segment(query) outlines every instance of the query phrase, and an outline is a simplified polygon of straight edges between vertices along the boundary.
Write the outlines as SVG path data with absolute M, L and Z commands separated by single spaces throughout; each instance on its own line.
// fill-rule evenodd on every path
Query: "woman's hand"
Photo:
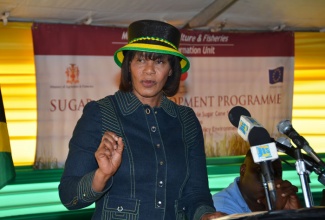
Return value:
M 102 140 L 96 152 L 95 153 L 95 157 L 97 161 L 99 167 L 96 171 L 92 186 L 94 191 L 98 192 L 102 191 L 105 185 L 109 178 L 113 176 L 118 169 L 121 163 L 122 159 L 122 154 L 124 147 L 123 141 L 121 137 L 118 137 L 115 133 L 107 131 L 103 134 Z

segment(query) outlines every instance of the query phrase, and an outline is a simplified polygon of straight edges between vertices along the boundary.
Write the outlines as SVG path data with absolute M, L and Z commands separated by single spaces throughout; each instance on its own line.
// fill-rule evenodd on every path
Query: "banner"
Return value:
M 171 98 L 175 103 L 192 107 L 200 121 L 204 132 L 206 153 L 208 157 L 238 155 L 246 153 L 248 146 L 236 133 L 236 128 L 231 125 L 228 119 L 228 113 L 232 107 L 239 105 L 248 109 L 253 117 L 266 127 L 272 136 L 276 133 L 276 123 L 285 118 L 291 119 L 293 86 L 294 48 L 294 42 L 293 33 L 287 32 L 246 34 L 242 33 L 217 33 L 182 30 L 180 51 L 190 59 L 191 67 L 188 72 L 183 74 L 180 89 L 177 95 Z M 84 105 L 91 100 L 96 100 L 112 94 L 119 89 L 120 68 L 114 62 L 113 55 L 116 50 L 127 43 L 127 30 L 122 28 L 101 27 L 78 25 L 44 24 L 34 24 L 32 31 L 34 44 L 37 84 L 38 116 L 37 146 L 36 153 L 35 168 L 58 168 L 63 167 L 68 151 L 68 143 L 72 135 L 73 128 L 81 115 Z
M 73 25 L 39 24 L 34 24 L 32 28 L 36 71 L 37 99 L 37 138 L 35 163 L 34 167 L 38 169 L 55 168 L 63 167 L 68 151 L 68 143 L 77 121 L 81 116 L 83 108 L 87 102 L 99 99 L 114 93 L 118 88 L 119 73 L 120 69 L 114 62 L 112 55 L 121 45 L 115 42 L 116 39 L 120 39 L 124 30 L 111 28 L 88 26 Z
M 0 89 L 0 189 L 2 188 L 7 184 L 14 179 L 15 179 L 15 170 L 12 158 L 8 131 L 7 126 L 2 97 L 1 88 Z
M 276 138 L 280 136 L 276 127 L 279 121 L 292 118 L 293 84 L 294 76 L 294 36 L 292 32 L 261 33 L 216 33 L 192 31 L 183 31 L 180 51 L 190 58 L 191 66 L 187 78 L 181 82 L 181 88 L 179 94 L 172 98 L 176 103 L 192 107 L 200 121 L 204 133 L 206 157 L 241 155 L 247 152 L 249 145 L 237 133 L 237 129 L 229 122 L 228 113 L 234 106 L 243 106 L 249 111 L 251 115 L 267 129 L 272 137 Z

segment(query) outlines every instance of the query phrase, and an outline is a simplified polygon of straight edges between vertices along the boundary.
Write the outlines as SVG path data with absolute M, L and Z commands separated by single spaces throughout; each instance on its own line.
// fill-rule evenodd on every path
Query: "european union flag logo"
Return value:
M 283 82 L 283 79 L 284 67 L 278 67 L 278 68 L 270 70 L 269 71 L 269 82 L 270 84 L 274 84 L 279 82 Z

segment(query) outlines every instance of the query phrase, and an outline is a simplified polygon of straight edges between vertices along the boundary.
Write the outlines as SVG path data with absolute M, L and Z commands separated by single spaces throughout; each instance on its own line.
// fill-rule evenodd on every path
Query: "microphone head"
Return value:
M 290 120 L 283 120 L 279 122 L 277 126 L 278 131 L 282 134 L 288 134 L 286 133 L 290 132 L 290 130 L 292 127 Z
M 249 133 L 248 138 L 249 144 L 250 142 L 250 146 L 260 145 L 272 142 L 271 138 L 268 132 L 265 128 L 261 127 L 253 127 Z
M 284 137 L 280 137 L 275 141 L 290 148 L 292 148 L 292 146 L 289 138 Z
M 229 111 L 228 116 L 229 120 L 233 126 L 238 127 L 241 115 L 242 115 L 246 116 L 251 117 L 251 116 L 248 110 L 243 107 L 239 106 L 236 106 L 234 107 Z
M 271 138 L 268 132 L 265 128 L 261 127 L 253 127 L 250 132 L 248 136 L 248 138 L 250 145 L 250 150 L 251 150 L 254 162 L 257 163 L 263 162 L 271 160 L 272 161 L 277 159 L 278 157 L 277 148 L 274 142 L 272 142 Z

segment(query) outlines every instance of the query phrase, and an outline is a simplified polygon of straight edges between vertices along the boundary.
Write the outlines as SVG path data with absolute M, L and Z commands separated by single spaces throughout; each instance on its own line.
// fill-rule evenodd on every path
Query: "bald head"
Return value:
M 260 165 L 257 163 L 255 163 L 251 152 L 252 151 L 248 150 L 245 157 L 243 164 L 245 164 L 245 168 L 243 171 L 241 168 L 241 175 L 243 175 L 242 171 L 247 172 L 254 172 L 259 175 L 260 175 L 261 171 Z M 272 166 L 274 174 L 274 178 L 282 178 L 282 165 L 280 159 L 279 159 L 272 161 Z M 247 169 L 248 168 L 250 169 Z

